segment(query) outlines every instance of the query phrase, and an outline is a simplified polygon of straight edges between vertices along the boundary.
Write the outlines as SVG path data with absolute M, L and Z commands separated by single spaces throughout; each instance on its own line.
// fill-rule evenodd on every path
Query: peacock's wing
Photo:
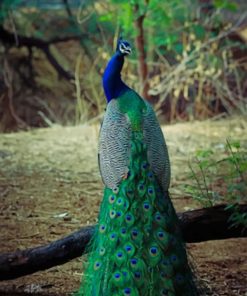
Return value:
M 161 129 L 155 114 L 150 104 L 146 102 L 146 106 L 147 108 L 145 113 L 143 116 L 143 126 L 144 140 L 147 147 L 147 155 L 150 166 L 152 170 L 156 176 L 164 192 L 168 190 L 170 182 L 170 164 L 168 152 L 164 137 Z
M 103 122 L 101 127 L 99 139 L 99 152 L 98 156 L 100 172 L 101 174 L 102 180 L 106 187 L 114 189 L 127 174 L 128 170 L 130 156 L 130 147 L 131 127 L 126 115 L 120 111 L 116 100 L 114 98 L 108 105 L 106 111 Z

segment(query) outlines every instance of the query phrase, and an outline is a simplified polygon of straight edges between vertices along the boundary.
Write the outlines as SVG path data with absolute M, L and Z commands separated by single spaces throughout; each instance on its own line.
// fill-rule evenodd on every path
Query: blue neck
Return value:
M 113 55 L 113 56 L 108 63 L 103 75 L 103 86 L 104 90 L 107 100 L 108 104 L 113 98 L 116 98 L 124 92 L 130 88 L 121 80 L 121 72 L 124 62 L 124 57 L 120 54 L 118 52 Z

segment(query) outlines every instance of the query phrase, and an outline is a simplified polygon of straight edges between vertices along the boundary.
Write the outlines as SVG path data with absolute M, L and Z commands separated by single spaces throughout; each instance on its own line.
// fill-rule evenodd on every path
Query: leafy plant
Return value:
M 199 118 L 206 118 L 222 111 L 232 113 L 234 109 L 246 114 L 246 107 L 244 89 L 243 69 L 246 59 L 237 59 L 232 56 L 232 51 L 244 45 L 239 42 L 233 41 L 228 37 L 238 29 L 241 22 L 247 15 L 243 12 L 235 22 L 230 22 L 223 17 L 226 10 L 230 11 L 232 16 L 240 8 L 233 0 L 214 0 L 211 4 L 190 0 L 183 1 L 177 0 L 166 1 L 150 0 L 136 0 L 127 2 L 122 0 L 111 0 L 110 9 L 101 11 L 100 21 L 105 24 L 113 22 L 125 35 L 134 39 L 139 32 L 134 24 L 136 19 L 141 15 L 144 19 L 143 25 L 145 42 L 145 49 L 150 73 L 160 73 L 156 75 L 149 75 L 150 95 L 160 96 L 155 110 L 167 109 L 170 121 L 181 117 L 186 119 Z
M 247 182 L 246 178 L 247 172 L 247 162 L 246 149 L 242 147 L 239 141 L 232 141 L 226 140 L 225 150 L 221 159 L 212 149 L 197 151 L 196 155 L 193 160 L 189 163 L 190 169 L 190 173 L 189 178 L 191 183 L 185 185 L 186 192 L 190 194 L 194 199 L 205 207 L 212 206 L 220 203 L 227 202 L 226 210 L 231 209 L 233 213 L 230 218 L 232 226 L 243 225 L 247 228 L 247 213 L 241 213 L 239 210 L 239 204 L 246 202 L 247 190 Z
M 213 154 L 213 150 L 198 150 L 195 157 L 193 163 L 189 163 L 191 173 L 189 178 L 195 181 L 191 184 L 186 186 L 186 192 L 192 195 L 192 197 L 205 207 L 213 206 L 215 202 L 215 198 L 216 194 L 212 186 L 212 176 L 211 171 L 215 169 L 214 163 L 211 158 Z

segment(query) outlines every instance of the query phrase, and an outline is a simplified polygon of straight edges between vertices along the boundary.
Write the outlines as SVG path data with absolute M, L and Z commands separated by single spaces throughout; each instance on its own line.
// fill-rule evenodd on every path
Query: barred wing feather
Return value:
M 144 140 L 147 146 L 148 156 L 148 160 L 150 164 L 152 170 L 156 176 L 164 192 L 168 190 L 170 183 L 170 164 L 168 152 L 163 133 L 161 129 L 155 114 L 150 104 L 146 102 L 147 109 L 144 115 L 143 122 L 143 126 Z
M 124 176 L 128 173 L 128 169 L 130 156 L 130 141 L 131 129 L 129 121 L 127 119 L 126 115 L 121 112 L 120 111 L 116 100 L 114 98 L 108 105 L 101 128 L 100 132 L 99 143 L 99 155 L 98 155 L 100 171 L 102 180 L 106 187 L 113 189 L 118 185 Z

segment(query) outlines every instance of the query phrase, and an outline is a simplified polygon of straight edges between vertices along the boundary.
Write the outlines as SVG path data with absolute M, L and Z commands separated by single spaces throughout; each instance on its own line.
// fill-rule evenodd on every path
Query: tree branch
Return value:
M 62 67 L 51 53 L 49 47 L 52 44 L 69 41 L 70 40 L 80 40 L 82 36 L 68 36 L 60 38 L 54 38 L 48 41 L 43 40 L 33 37 L 28 37 L 20 35 L 18 35 L 18 45 L 16 42 L 15 35 L 12 33 L 6 30 L 1 26 L 0 27 L 0 39 L 2 42 L 7 44 L 11 46 L 22 47 L 20 46 L 25 46 L 29 48 L 35 47 L 40 49 L 46 54 L 47 58 L 53 67 L 54 67 L 58 74 L 65 78 L 69 80 L 74 78 L 74 77 L 71 73 L 67 71 Z
M 57 265 L 63 264 L 72 259 L 80 256 L 84 253 L 86 253 L 86 247 L 94 231 L 95 226 L 88 226 L 64 238 L 51 243 L 47 245 L 12 253 L 0 254 L 0 280 L 7 280 L 12 279 L 50 268 Z M 225 210 L 226 205 L 221 205 L 213 207 L 180 213 L 177 214 L 181 223 L 182 234 L 186 242 L 200 242 L 209 240 L 224 239 L 238 237 L 246 237 L 247 233 L 247 230 L 241 227 L 231 228 L 230 225 L 229 219 L 232 213 L 230 210 Z M 241 205 L 238 209 L 242 212 L 247 212 L 247 205 Z
M 52 55 L 48 46 L 47 46 L 42 49 L 46 55 L 47 58 L 51 65 L 55 68 L 58 73 L 58 74 L 62 76 L 68 80 L 74 79 L 74 75 L 73 75 L 69 72 L 64 69 L 58 62 L 53 55 Z

